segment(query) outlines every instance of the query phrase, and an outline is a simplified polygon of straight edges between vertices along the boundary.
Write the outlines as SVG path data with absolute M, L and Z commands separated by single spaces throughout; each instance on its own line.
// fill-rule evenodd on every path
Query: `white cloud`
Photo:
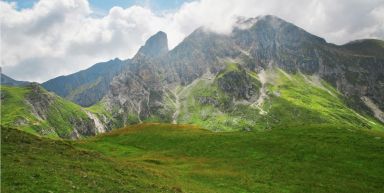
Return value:
M 204 0 L 185 3 L 177 10 L 170 12 L 156 13 L 148 8 L 139 6 L 134 6 L 124 9 L 120 7 L 112 7 L 105 16 L 95 17 L 87 0 L 41 0 L 29 9 L 17 10 L 15 4 L 0 1 L 1 37 L 1 64 L 4 73 L 21 80 L 44 81 L 55 76 L 72 73 L 88 67 L 97 62 L 104 61 L 117 57 L 125 59 L 133 56 L 148 37 L 160 30 L 165 31 L 168 35 L 170 47 L 174 47 L 186 36 L 198 27 L 203 26 L 220 33 L 229 33 L 231 28 L 237 16 L 254 17 L 261 15 L 270 14 L 278 16 L 297 25 L 314 34 L 325 38 L 327 41 L 339 44 L 356 39 L 372 37 L 384 39 L 384 0 L 294 0 L 281 2 L 277 0 Z

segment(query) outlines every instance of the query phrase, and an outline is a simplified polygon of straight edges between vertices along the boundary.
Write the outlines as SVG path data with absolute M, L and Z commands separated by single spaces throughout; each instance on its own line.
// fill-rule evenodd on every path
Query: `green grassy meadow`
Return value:
M 198 192 L 331 192 L 383 192 L 384 170 L 383 164 L 384 156 L 384 134 L 380 131 L 355 129 L 343 124 L 339 125 L 320 124 L 307 127 L 284 127 L 261 131 L 212 132 L 193 125 L 179 125 L 147 123 L 114 130 L 109 133 L 76 141 L 54 140 L 35 136 L 16 129 L 2 128 L 2 179 L 1 184 L 2 192 Z

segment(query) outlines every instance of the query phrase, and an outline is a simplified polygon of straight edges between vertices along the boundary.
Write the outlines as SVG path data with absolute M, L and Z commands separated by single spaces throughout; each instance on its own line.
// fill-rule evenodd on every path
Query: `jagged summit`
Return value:
M 137 54 L 141 54 L 146 56 L 149 57 L 158 57 L 164 55 L 168 52 L 168 45 L 167 34 L 161 30 L 154 35 L 149 38 L 146 42 L 145 45 L 140 48 Z

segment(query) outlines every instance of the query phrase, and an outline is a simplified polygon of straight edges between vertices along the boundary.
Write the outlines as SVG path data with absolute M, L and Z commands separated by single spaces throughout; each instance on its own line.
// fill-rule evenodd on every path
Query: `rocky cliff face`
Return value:
M 159 31 L 159 32 L 152 36 L 146 41 L 145 45 L 140 48 L 137 54 L 138 55 L 142 55 L 153 58 L 159 57 L 165 55 L 168 51 L 168 42 L 166 33 Z
M 162 82 L 162 78 L 165 71 L 159 65 L 158 61 L 167 54 L 168 48 L 167 35 L 163 32 L 158 32 L 147 40 L 144 46 L 142 46 L 136 55 L 131 59 L 122 72 L 111 81 L 109 91 L 103 99 L 103 102 L 108 110 L 117 120 L 119 126 L 123 126 L 129 124 L 142 122 L 145 119 L 152 118 L 161 121 L 169 121 L 171 112 L 168 111 L 164 103 L 164 94 L 165 86 Z
M 226 67 L 221 59 L 230 58 L 234 58 L 240 54 L 240 51 L 236 47 L 233 41 L 226 36 L 209 32 L 202 28 L 199 28 L 187 37 L 164 57 L 162 58 L 161 65 L 167 73 L 167 82 L 179 82 L 183 85 L 187 85 L 197 78 L 200 77 L 208 71 L 213 73 L 217 73 L 222 69 Z

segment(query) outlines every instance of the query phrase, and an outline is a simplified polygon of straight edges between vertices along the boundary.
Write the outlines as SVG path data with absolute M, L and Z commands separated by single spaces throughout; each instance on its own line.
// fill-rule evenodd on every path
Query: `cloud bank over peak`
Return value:
M 97 16 L 87 0 L 40 0 L 32 8 L 19 10 L 16 3 L 0 1 L 1 47 L 1 64 L 3 72 L 16 79 L 41 82 L 60 75 L 70 74 L 90 66 L 95 63 L 108 60 L 117 57 L 124 59 L 132 57 L 150 36 L 161 30 L 167 33 L 170 48 L 174 47 L 196 28 L 203 26 L 210 30 L 220 33 L 230 33 L 235 22 L 240 16 L 245 18 L 268 14 L 275 15 L 295 24 L 311 33 L 323 37 L 329 42 L 340 44 L 356 39 L 367 38 L 375 38 L 384 39 L 384 0 L 294 0 L 282 2 L 277 0 L 203 0 L 184 3 L 179 9 L 159 13 L 144 6 L 132 6 L 127 8 L 113 7 L 103 16 Z

